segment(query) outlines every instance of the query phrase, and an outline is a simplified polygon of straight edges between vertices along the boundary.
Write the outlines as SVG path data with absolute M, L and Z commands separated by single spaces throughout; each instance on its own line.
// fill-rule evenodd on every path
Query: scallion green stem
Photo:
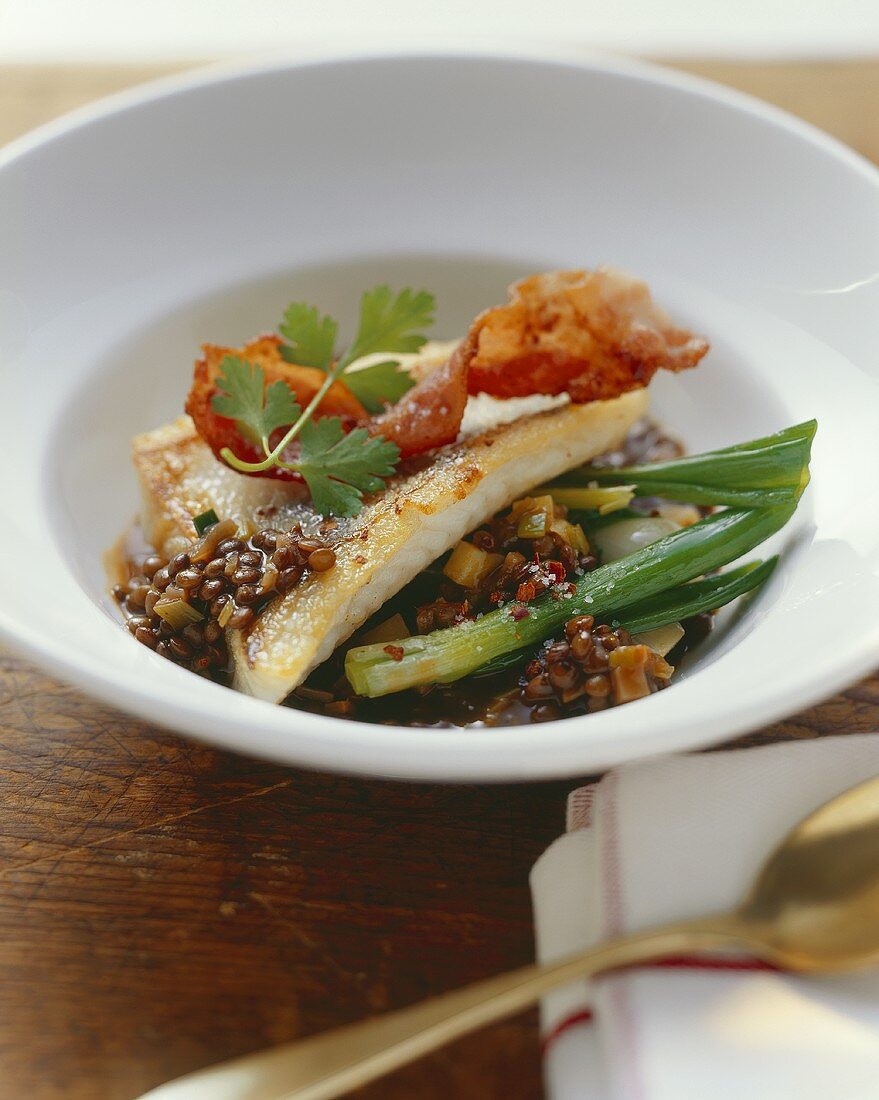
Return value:
M 754 590 L 763 584 L 771 574 L 778 560 L 777 556 L 763 562 L 751 562 L 725 573 L 690 582 L 616 612 L 612 619 L 613 624 L 623 626 L 632 633 L 639 633 L 683 620 L 705 611 L 713 611 Z M 472 674 L 478 677 L 485 677 L 522 665 L 533 653 L 533 648 L 520 650 L 497 658 Z
M 809 480 L 808 469 L 811 446 L 817 426 L 813 420 L 789 428 L 777 434 L 719 450 L 668 461 L 613 469 L 601 467 L 581 467 L 534 491 L 550 493 L 556 502 L 574 508 L 580 507 L 578 495 L 592 483 L 601 486 L 634 485 L 637 496 L 656 496 L 694 504 L 725 505 L 753 508 L 772 507 L 799 499 Z
M 481 618 L 423 636 L 410 637 L 388 645 L 379 644 L 352 649 L 346 657 L 346 673 L 357 694 L 374 697 L 429 683 L 455 681 L 495 659 L 546 639 L 572 616 L 588 613 L 600 618 L 704 575 L 744 555 L 784 526 L 795 512 L 795 503 L 760 510 L 732 509 L 715 514 L 582 576 L 570 598 L 555 600 L 549 594 L 523 608 L 522 604 L 492 611 Z
M 617 611 L 613 616 L 613 623 L 623 626 L 632 633 L 640 633 L 722 607 L 739 597 L 760 587 L 773 572 L 778 560 L 776 555 L 764 562 L 752 562 L 724 573 L 692 581 Z

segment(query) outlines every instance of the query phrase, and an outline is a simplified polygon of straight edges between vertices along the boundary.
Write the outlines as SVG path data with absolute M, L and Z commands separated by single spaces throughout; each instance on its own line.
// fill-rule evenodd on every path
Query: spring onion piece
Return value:
M 767 437 L 719 450 L 663 462 L 619 468 L 580 467 L 538 491 L 550 491 L 559 503 L 569 503 L 562 492 L 571 494 L 571 507 L 578 507 L 573 497 L 593 483 L 603 486 L 633 486 L 636 496 L 657 496 L 694 504 L 770 507 L 799 499 L 809 480 L 808 468 L 811 446 L 817 427 L 816 421 L 812 420 Z
M 194 517 L 193 524 L 199 537 L 205 534 L 208 529 L 219 522 L 219 518 L 213 508 L 212 508 Z
M 181 630 L 187 626 L 201 621 L 203 617 L 201 613 L 189 603 L 179 598 L 168 599 L 160 598 L 154 605 L 155 612 L 170 626 L 175 630 Z
M 644 600 L 618 612 L 610 618 L 613 626 L 625 626 L 631 633 L 642 634 L 706 611 L 713 611 L 756 589 L 769 578 L 778 560 L 777 556 L 763 562 L 751 562 L 731 570 L 673 588 L 649 600 Z M 524 665 L 534 654 L 533 646 L 500 656 L 477 670 L 473 675 L 479 677 L 494 675 L 502 671 Z
M 613 625 L 622 625 L 632 633 L 642 633 L 672 622 L 691 617 L 702 612 L 714 610 L 757 588 L 765 582 L 774 570 L 778 560 L 777 555 L 764 562 L 752 562 L 728 572 L 693 581 L 662 593 L 649 599 L 641 600 L 627 608 L 619 610 L 612 618 Z
M 431 634 L 402 639 L 395 645 L 357 647 L 348 652 L 345 665 L 347 677 L 358 694 L 375 697 L 428 683 L 457 681 L 498 657 L 542 642 L 572 616 L 588 613 L 600 618 L 643 601 L 734 561 L 781 529 L 795 512 L 795 502 L 774 508 L 757 509 L 732 509 L 709 516 L 693 526 L 679 530 L 619 560 L 600 567 L 578 579 L 569 598 L 555 600 L 550 593 L 526 606 L 515 604 Z

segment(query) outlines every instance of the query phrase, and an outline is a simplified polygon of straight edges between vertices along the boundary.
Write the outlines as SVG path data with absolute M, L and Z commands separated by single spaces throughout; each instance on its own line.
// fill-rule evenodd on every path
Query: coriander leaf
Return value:
M 290 344 L 281 346 L 281 354 L 285 360 L 301 365 L 315 367 L 327 371 L 331 367 L 338 328 L 337 322 L 329 316 L 321 316 L 317 308 L 302 302 L 295 302 L 288 306 L 284 314 L 284 322 L 279 327 L 280 333 L 289 340 Z
M 299 418 L 301 410 L 299 405 L 296 401 L 296 396 L 288 384 L 281 380 L 277 380 L 266 387 L 265 394 L 264 423 L 267 438 L 278 428 L 292 425 Z
M 385 404 L 395 402 L 415 385 L 414 379 L 395 361 L 391 360 L 373 364 L 358 370 L 346 372 L 344 376 L 344 383 L 370 414 L 381 412 Z
M 413 292 L 410 288 L 405 288 L 394 297 L 389 285 L 380 285 L 364 293 L 361 300 L 360 319 L 357 335 L 343 358 L 346 365 L 363 356 L 379 352 L 415 353 L 426 341 L 426 337 L 420 331 L 433 325 L 434 296 L 426 291 Z
M 300 431 L 301 455 L 294 468 L 304 477 L 311 494 L 315 510 L 325 515 L 356 515 L 360 511 L 363 492 L 376 492 L 384 488 L 383 479 L 392 474 L 400 455 L 397 446 L 380 436 L 370 437 L 365 429 L 359 428 L 345 435 L 339 417 L 307 421 Z
M 267 440 L 276 429 L 296 423 L 301 411 L 294 394 L 287 384 L 279 380 L 266 387 L 262 368 L 236 356 L 226 356 L 221 363 L 217 385 L 221 392 L 213 396 L 212 405 L 216 412 L 235 421 L 242 434 L 255 443 Z

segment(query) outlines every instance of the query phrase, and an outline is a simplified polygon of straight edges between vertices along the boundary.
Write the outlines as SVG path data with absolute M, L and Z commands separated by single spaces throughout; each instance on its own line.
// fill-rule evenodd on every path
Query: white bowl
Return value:
M 0 629 L 21 652 L 106 702 L 213 743 L 299 765 L 419 779 L 496 780 L 579 774 L 642 755 L 709 744 L 795 711 L 868 671 L 879 658 L 879 516 L 875 505 L 879 463 L 879 174 L 850 151 L 774 109 L 702 81 L 623 61 L 415 52 L 405 56 L 350 56 L 217 69 L 149 86 L 62 120 L 9 147 L 0 160 L 0 353 L 4 539 L 0 548 Z M 532 270 L 612 262 L 645 277 L 674 316 L 712 338 L 712 352 L 700 370 L 652 386 L 656 413 L 694 449 L 726 444 L 818 416 L 813 483 L 794 522 L 773 543 L 784 562 L 760 597 L 718 631 L 674 690 L 600 715 L 531 727 L 449 731 L 370 726 L 277 708 L 203 681 L 151 654 L 127 635 L 107 611 L 100 557 L 137 505 L 128 438 L 179 413 L 195 351 L 202 341 L 237 343 L 273 324 L 284 303 L 301 294 L 349 320 L 361 289 L 377 280 L 428 285 L 440 298 L 438 336 L 457 336 L 476 310 L 500 299 L 506 281 Z

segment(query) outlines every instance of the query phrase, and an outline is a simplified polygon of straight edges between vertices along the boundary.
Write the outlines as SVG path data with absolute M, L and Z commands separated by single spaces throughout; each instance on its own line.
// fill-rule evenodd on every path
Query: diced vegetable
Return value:
M 237 536 L 240 532 L 236 523 L 233 519 L 225 519 L 210 526 L 195 545 L 189 551 L 191 560 L 195 562 L 207 562 L 213 555 L 218 545 L 225 539 Z
M 194 517 L 193 524 L 198 535 L 201 536 L 212 526 L 219 522 L 219 518 L 213 508 L 212 508 Z
M 555 504 L 551 495 L 543 495 L 539 497 L 524 497 L 512 504 L 510 514 L 512 519 L 517 522 L 517 534 L 519 538 L 534 539 L 543 537 L 549 529 L 554 517 Z
M 511 505 L 510 514 L 513 519 L 517 519 L 525 513 L 538 512 L 543 512 L 552 517 L 554 513 L 555 502 L 552 496 L 547 493 L 540 496 L 520 498 Z
M 456 546 L 443 568 L 444 574 L 456 583 L 466 588 L 474 588 L 491 572 L 503 562 L 503 555 L 487 552 L 466 541 L 461 541 Z
M 360 644 L 371 644 L 384 643 L 401 638 L 410 636 L 410 632 L 405 621 L 400 613 L 396 613 L 358 639 Z
M 679 527 L 689 526 L 699 521 L 702 517 L 700 511 L 695 505 L 675 502 L 661 502 L 657 509 L 661 517 L 669 519 Z
M 641 516 L 637 518 L 622 520 L 617 523 L 599 528 L 591 533 L 591 544 L 600 552 L 602 563 L 613 562 L 662 538 L 680 529 L 679 525 L 665 517 Z
M 595 480 L 584 487 L 574 487 L 558 484 L 547 487 L 557 503 L 573 509 L 588 510 L 595 510 L 602 516 L 627 507 L 635 495 L 635 485 L 599 486 Z
M 203 617 L 199 611 L 184 600 L 179 598 L 170 599 L 162 597 L 156 601 L 154 608 L 156 613 L 175 630 L 181 630 L 187 626 L 201 621 Z
M 671 651 L 684 636 L 685 631 L 679 622 L 675 622 L 633 635 L 633 643 L 645 645 L 663 657 Z
M 533 512 L 525 512 L 520 515 L 517 528 L 517 537 L 525 539 L 535 539 L 543 537 L 549 528 L 552 518 L 544 510 Z
M 590 544 L 582 527 L 567 520 L 555 518 L 550 526 L 549 530 L 559 535 L 572 548 L 582 554 L 588 554 L 590 550 Z
M 656 657 L 647 645 L 626 645 L 613 650 L 608 656 L 608 664 L 616 703 L 621 704 L 651 695 L 651 688 L 647 677 L 648 671 L 652 671 Z

